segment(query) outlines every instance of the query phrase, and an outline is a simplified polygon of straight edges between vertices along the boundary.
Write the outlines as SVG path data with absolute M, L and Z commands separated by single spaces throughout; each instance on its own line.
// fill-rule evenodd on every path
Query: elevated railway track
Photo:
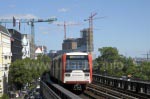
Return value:
M 43 76 L 42 79 L 40 83 L 41 93 L 43 98 L 46 99 L 83 99 L 81 98 L 77 95 L 76 95 L 73 93 L 64 88 L 58 84 L 54 83 L 50 80 L 50 78 L 48 74 L 47 74 Z
M 121 94 L 119 95 L 126 98 L 124 99 L 128 98 L 126 99 L 136 99 L 134 98 L 141 99 L 150 99 L 150 82 L 137 81 L 133 80 L 134 81 L 126 79 L 121 79 L 114 77 L 105 76 L 94 74 L 93 75 L 93 83 L 95 86 L 98 85 L 96 88 L 100 89 L 102 90 L 102 89 L 106 91 L 107 94 L 108 92 L 107 88 L 108 90 L 109 88 L 109 93 L 111 93 L 115 96 L 119 94 Z M 98 88 L 98 86 L 102 86 L 100 87 Z
M 104 87 L 106 86 L 102 86 L 95 84 L 90 84 L 87 86 L 87 90 L 85 92 L 88 94 L 86 95 L 91 95 L 91 97 L 98 99 L 101 97 L 102 98 L 107 99 L 105 98 L 110 99 L 138 99 L 138 98 L 125 94 L 114 90 L 109 88 Z
M 111 77 L 94 74 L 93 75 L 93 83 L 86 86 L 86 90 L 82 91 L 84 92 L 80 94 L 75 94 L 72 92 L 59 85 L 54 83 L 50 81 L 50 77 L 47 75 L 44 76 L 41 82 L 41 90 L 44 97 L 44 99 L 49 99 L 49 97 L 53 98 L 54 99 L 107 99 L 105 98 L 110 99 L 150 99 L 149 88 L 149 83 L 145 82 L 139 82 L 133 81 L 135 82 L 124 80 L 119 80 L 121 79 Z M 144 84 L 145 86 L 145 87 L 143 86 Z

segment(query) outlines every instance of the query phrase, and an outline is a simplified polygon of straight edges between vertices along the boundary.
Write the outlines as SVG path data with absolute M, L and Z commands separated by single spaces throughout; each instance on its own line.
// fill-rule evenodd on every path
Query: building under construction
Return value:
M 84 29 L 80 31 L 81 33 L 81 41 L 78 41 L 78 46 L 79 44 L 78 49 L 79 49 L 86 52 L 93 52 L 94 48 L 93 47 L 93 32 L 89 29 L 91 28 L 86 28 L 88 29 Z
M 94 48 L 93 47 L 93 32 L 89 30 L 91 29 L 87 28 L 88 29 L 84 29 L 80 31 L 81 35 L 81 37 L 79 38 L 74 39 L 76 38 L 68 38 L 63 41 L 62 48 L 62 52 L 78 51 L 89 52 L 93 52 Z
M 65 50 L 77 49 L 77 42 L 75 38 L 69 38 L 64 40 L 62 45 L 62 49 Z

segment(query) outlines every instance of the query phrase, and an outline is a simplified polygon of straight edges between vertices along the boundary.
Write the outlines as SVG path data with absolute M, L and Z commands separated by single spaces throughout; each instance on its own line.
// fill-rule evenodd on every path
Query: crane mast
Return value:
M 89 26 L 90 32 L 93 32 L 93 21 L 94 19 L 93 18 L 98 14 L 96 13 L 93 14 L 92 12 L 90 17 L 89 15 L 89 18 L 84 20 L 85 21 L 89 21 Z
M 71 23 L 73 24 L 66 23 L 65 20 L 63 24 L 57 24 L 57 26 L 63 26 L 64 28 L 64 40 L 66 40 L 66 27 L 69 26 L 76 25 L 80 25 L 77 23 Z
M 89 26 L 88 30 L 90 34 L 90 35 L 92 35 L 88 38 L 87 39 L 90 39 L 90 38 L 91 37 L 91 39 L 94 39 L 93 38 L 93 20 L 97 19 L 106 18 L 104 17 L 96 17 L 96 18 L 94 17 L 98 14 L 96 13 L 91 13 L 91 16 L 90 14 L 89 18 L 83 20 L 85 21 L 89 21 Z M 91 45 L 90 44 L 88 41 L 88 40 L 87 41 L 87 46 L 86 45 L 87 51 L 88 53 L 89 48 L 92 48 L 92 45 Z M 91 46 L 89 46 L 88 45 L 89 45 Z
M 90 17 L 89 15 L 89 18 L 84 20 L 85 21 L 89 21 L 89 32 L 91 36 L 92 40 L 93 38 L 93 21 L 94 19 L 93 18 L 98 14 L 96 13 L 93 14 L 92 12 Z M 86 41 L 87 45 L 86 43 L 87 53 L 89 50 L 89 48 L 92 48 L 92 45 L 88 45 L 90 44 L 88 40 L 91 38 L 87 37 L 87 43 Z

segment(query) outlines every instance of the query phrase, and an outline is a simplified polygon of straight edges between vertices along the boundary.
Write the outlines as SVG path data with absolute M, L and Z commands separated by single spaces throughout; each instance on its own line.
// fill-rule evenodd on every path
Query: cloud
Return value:
M 70 10 L 66 8 L 61 8 L 57 10 L 59 11 L 57 12 L 66 12 Z
M 45 32 L 47 31 L 43 32 L 41 33 L 43 34 L 48 34 L 50 32 Z
M 12 4 L 7 7 L 11 8 L 15 8 L 17 6 L 13 4 Z
M 43 34 L 49 34 L 47 32 L 52 30 L 48 27 L 38 27 L 39 30 L 42 31 Z
M 32 14 L 12 14 L 8 15 L 0 16 L 0 19 L 12 19 L 13 17 L 13 16 L 17 19 L 34 19 L 32 18 L 37 19 L 38 17 Z
M 81 25 L 83 23 L 72 21 L 69 21 L 65 22 L 66 25 Z M 60 25 L 64 25 L 64 23 L 64 22 L 59 21 L 61 22 L 57 21 L 55 22 L 53 22 L 53 24 Z

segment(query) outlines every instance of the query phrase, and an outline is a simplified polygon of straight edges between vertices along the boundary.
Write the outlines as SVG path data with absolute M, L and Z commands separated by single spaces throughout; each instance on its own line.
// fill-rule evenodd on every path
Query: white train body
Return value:
M 51 76 L 64 84 L 74 84 L 72 85 L 79 84 L 87 84 L 92 82 L 92 55 L 87 53 L 79 52 L 70 52 L 72 53 L 67 53 L 60 55 L 56 57 L 52 60 L 52 64 L 50 70 L 50 74 Z

